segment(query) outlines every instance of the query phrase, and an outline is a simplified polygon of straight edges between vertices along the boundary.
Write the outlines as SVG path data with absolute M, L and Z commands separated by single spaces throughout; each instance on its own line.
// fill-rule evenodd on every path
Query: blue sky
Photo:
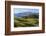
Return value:
M 14 13 L 20 13 L 27 12 L 38 13 L 39 11 L 39 9 L 35 9 L 27 8 L 14 8 Z

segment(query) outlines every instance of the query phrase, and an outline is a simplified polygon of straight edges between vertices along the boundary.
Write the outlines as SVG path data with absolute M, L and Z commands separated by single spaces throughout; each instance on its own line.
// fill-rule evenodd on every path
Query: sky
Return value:
M 14 8 L 14 13 L 20 13 L 27 12 L 38 13 L 39 11 L 39 9 L 33 9 L 29 8 L 31 9 L 27 8 Z

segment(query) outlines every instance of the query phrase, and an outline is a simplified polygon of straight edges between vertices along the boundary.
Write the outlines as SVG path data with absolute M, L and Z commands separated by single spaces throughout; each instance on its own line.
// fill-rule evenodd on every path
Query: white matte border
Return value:
M 25 31 L 29 30 L 27 31 L 32 30 L 42 30 L 42 7 L 40 6 L 28 6 L 16 5 L 11 5 L 11 31 Z M 13 9 L 15 8 L 30 8 L 35 9 L 35 8 L 39 9 L 39 27 L 16 27 L 18 28 L 14 27 L 14 14 Z

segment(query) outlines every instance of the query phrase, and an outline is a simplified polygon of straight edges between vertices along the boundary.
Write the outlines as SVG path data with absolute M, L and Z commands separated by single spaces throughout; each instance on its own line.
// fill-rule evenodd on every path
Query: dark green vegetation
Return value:
M 14 16 L 14 27 L 31 27 L 38 26 L 39 22 L 39 18 L 38 20 L 39 16 L 35 14 L 35 15 L 28 16 L 24 16 L 19 18 L 19 17 Z

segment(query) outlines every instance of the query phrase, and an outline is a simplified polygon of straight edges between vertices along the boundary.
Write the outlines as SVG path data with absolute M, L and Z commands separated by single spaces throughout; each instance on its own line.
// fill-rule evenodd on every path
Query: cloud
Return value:
M 29 8 L 31 9 L 27 8 L 14 8 L 14 13 L 18 13 L 27 12 L 38 13 L 39 11 L 39 9 L 33 9 Z

